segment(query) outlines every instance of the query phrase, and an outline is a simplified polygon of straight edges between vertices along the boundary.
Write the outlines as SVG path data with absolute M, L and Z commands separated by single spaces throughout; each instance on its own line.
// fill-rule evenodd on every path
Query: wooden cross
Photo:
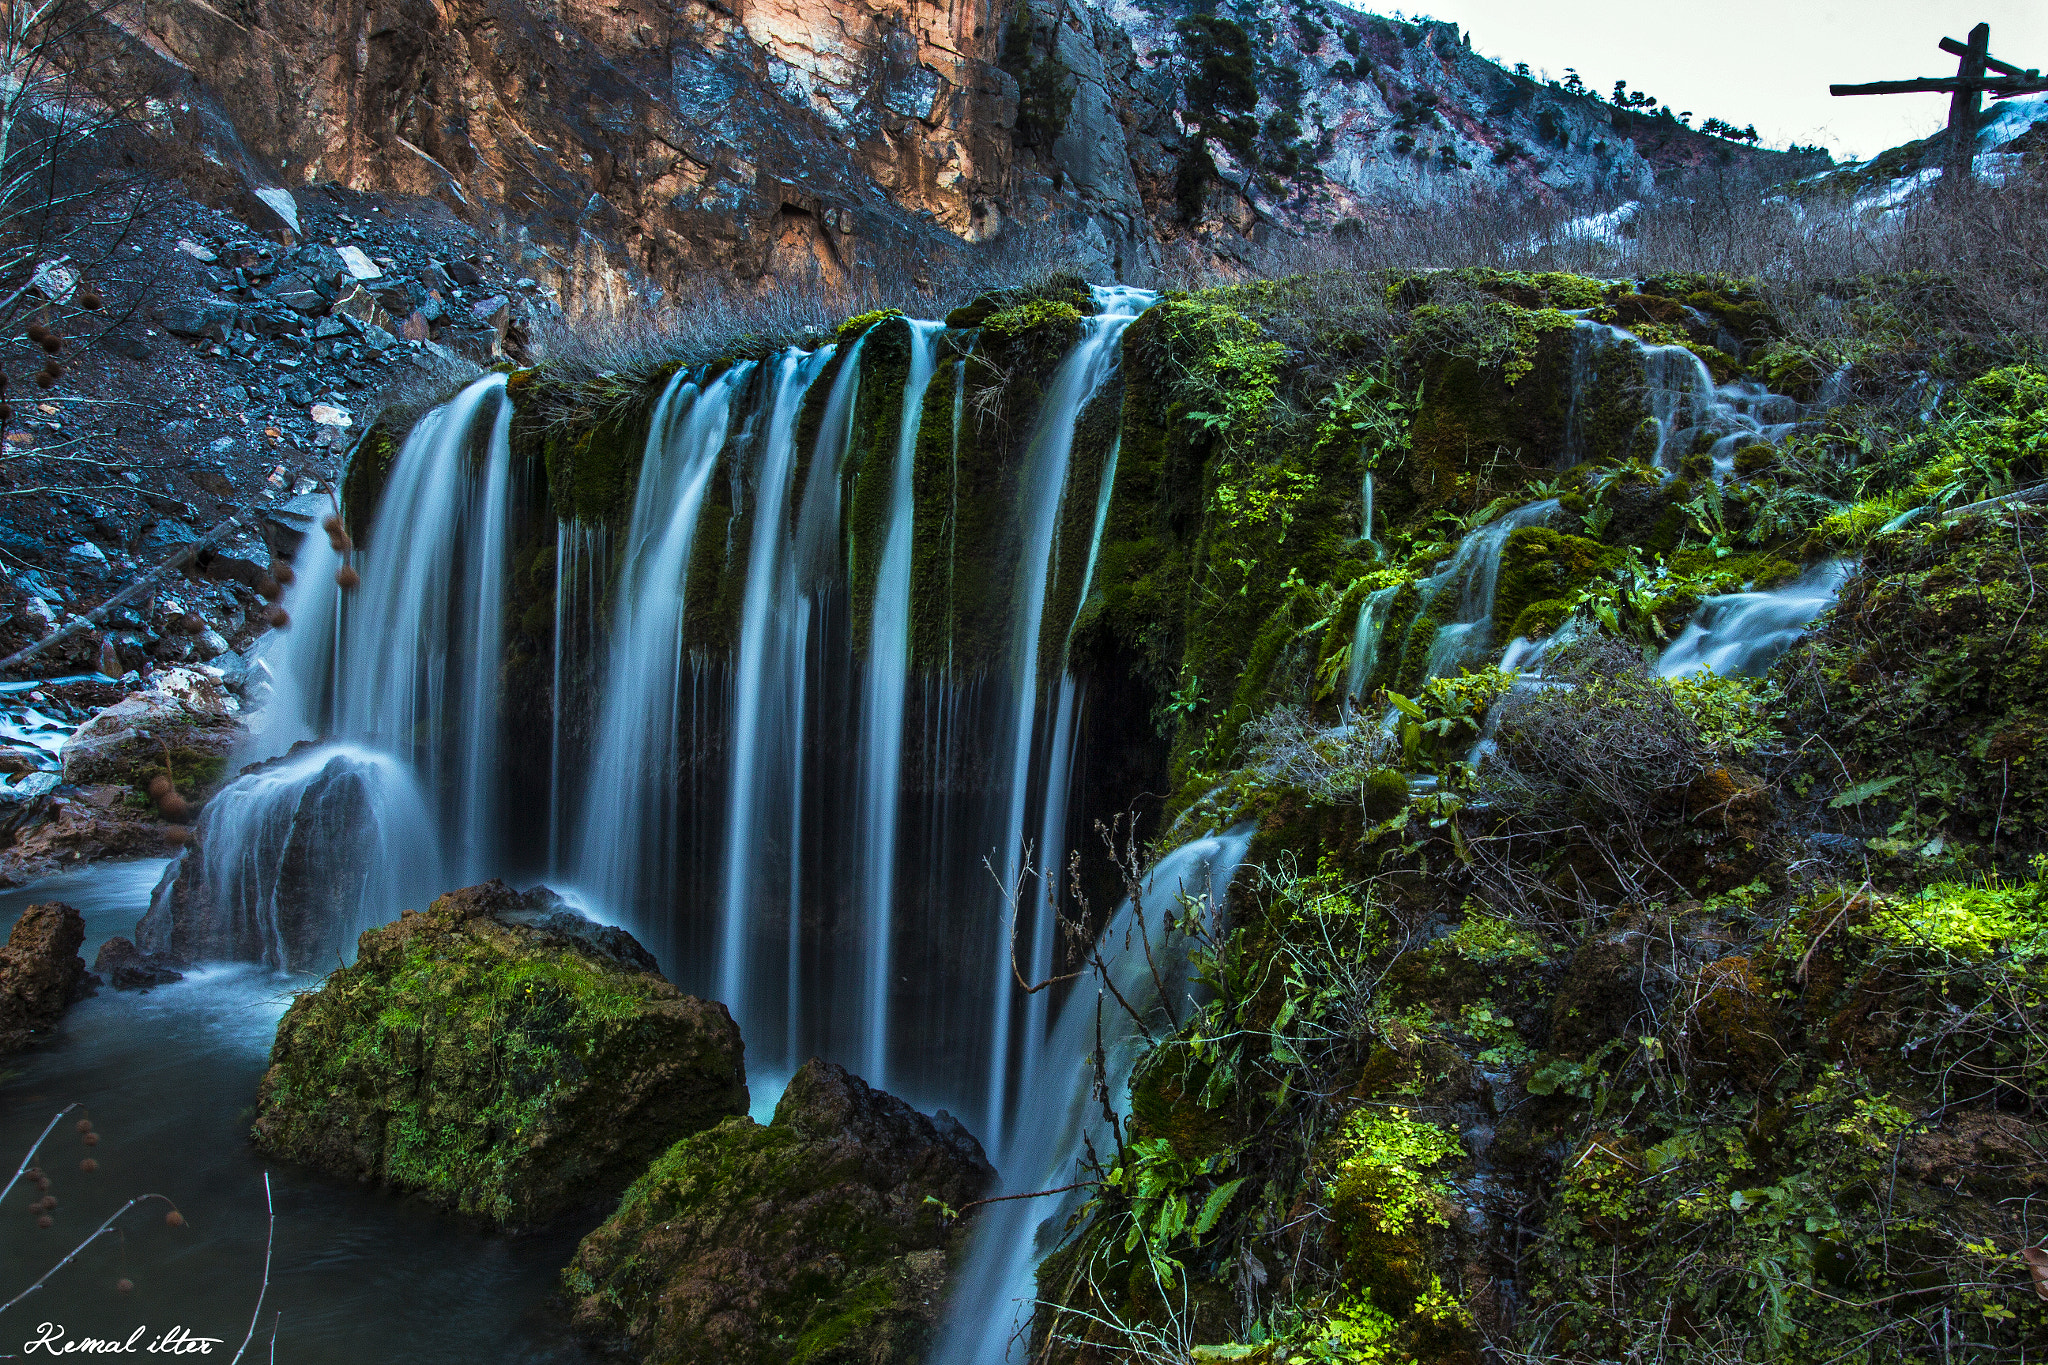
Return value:
M 1928 92 L 1952 92 L 1944 181 L 1954 186 L 1973 173 L 1975 140 L 1985 92 L 2006 96 L 2048 91 L 2048 80 L 2036 69 L 2023 69 L 1989 56 L 1989 23 L 1981 23 L 1971 30 L 1967 43 L 1944 37 L 1939 49 L 1961 59 L 1957 76 L 1851 85 L 1830 85 L 1833 96 L 1877 95 Z

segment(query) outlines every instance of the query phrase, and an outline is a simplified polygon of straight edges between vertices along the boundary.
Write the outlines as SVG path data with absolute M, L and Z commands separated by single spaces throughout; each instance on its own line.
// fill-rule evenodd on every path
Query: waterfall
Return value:
M 360 587 L 344 595 L 334 582 L 342 557 L 323 536 L 309 537 L 297 556 L 292 628 L 274 639 L 263 658 L 274 684 L 270 703 L 242 749 L 242 762 L 290 755 L 233 781 L 210 799 L 200 820 L 200 851 L 188 854 L 138 934 L 182 956 L 252 958 L 292 971 L 325 967 L 350 954 L 358 932 L 440 892 L 447 871 L 470 880 L 487 874 L 496 859 L 501 755 L 499 680 L 509 536 L 511 410 L 504 375 L 489 375 L 420 419 L 392 461 L 376 515 L 361 535 Z M 437 838 L 443 833 L 458 856 L 444 859 Z
M 1484 662 L 1492 656 L 1493 606 L 1501 558 L 1508 538 L 1519 528 L 1545 523 L 1560 505 L 1554 500 L 1544 500 L 1517 508 L 1465 536 L 1447 567 L 1421 583 L 1423 615 L 1441 621 L 1430 646 L 1425 676 L 1431 678 L 1449 676 L 1459 668 Z M 1441 594 L 1457 592 L 1455 615 L 1446 621 L 1438 604 Z
M 1164 1027 L 1164 1016 L 1183 1017 L 1190 988 L 1187 939 L 1164 929 L 1167 912 L 1180 907 L 1183 895 L 1206 903 L 1211 923 L 1221 923 L 1226 890 L 1253 837 L 1249 825 L 1187 843 L 1163 858 L 1142 881 L 1136 904 L 1126 900 L 1098 940 L 1103 969 L 1116 991 L 1078 989 L 1065 1002 L 1044 1052 L 1064 1065 L 1044 1067 L 1020 1103 L 1018 1124 L 998 1161 L 1004 1194 L 1048 1189 L 1070 1183 L 1086 1154 L 1113 1152 L 1117 1143 L 1098 1102 L 1091 1059 L 1100 1046 L 1107 1100 L 1125 1115 L 1130 1075 L 1148 1043 L 1147 1029 Z M 1013 1335 L 1029 1316 L 1037 1263 L 1056 1244 L 1062 1217 L 1080 1203 L 1071 1195 L 1055 1203 L 1029 1199 L 989 1204 L 980 1216 L 932 1358 L 950 1365 L 1004 1365 Z M 1117 994 L 1144 1017 L 1142 1024 L 1117 1003 Z
M 1704 440 L 1708 443 L 1717 482 L 1733 472 L 1734 454 L 1742 445 L 1778 442 L 1798 425 L 1800 406 L 1788 397 L 1771 393 L 1760 385 L 1742 381 L 1717 386 L 1704 362 L 1686 346 L 1649 344 L 1621 328 L 1582 320 L 1575 328 L 1571 372 L 1572 392 L 1562 464 L 1576 464 L 1589 454 L 1580 398 L 1599 383 L 1595 366 L 1600 354 L 1618 347 L 1635 353 L 1640 367 L 1643 398 L 1655 431 L 1655 447 L 1648 455 L 1648 462 L 1671 471 Z
M 1834 601 L 1841 585 L 1854 569 L 1852 561 L 1833 560 L 1812 567 L 1793 582 L 1767 592 L 1746 592 L 1708 597 L 1678 637 L 1665 649 L 1654 670 L 1660 677 L 1677 677 L 1708 669 L 1725 676 L 1760 677 Z
M 734 398 L 755 369 L 752 361 L 737 363 L 702 387 L 678 371 L 654 409 L 625 547 L 577 863 L 579 881 L 615 914 L 627 916 L 671 972 L 676 967 L 669 913 L 675 899 L 676 785 L 685 702 L 686 671 L 681 626 L 690 553 L 704 497 L 729 433 Z
M 408 766 L 391 755 L 351 744 L 309 745 L 230 784 L 206 803 L 198 824 L 197 868 L 180 867 L 184 903 L 174 909 L 169 879 L 137 932 L 144 951 L 169 951 L 182 958 L 259 960 L 279 971 L 321 971 L 352 955 L 357 935 L 392 918 L 398 905 L 423 905 L 444 887 L 432 816 Z
M 798 788 L 780 790 L 783 778 L 800 781 L 800 760 L 783 751 L 801 729 L 801 691 L 763 685 L 772 678 L 780 685 L 796 668 L 803 627 L 797 606 L 797 564 L 788 524 L 789 487 L 794 460 L 795 429 L 804 395 L 833 352 L 829 346 L 813 354 L 790 348 L 779 357 L 768 402 L 767 425 L 753 470 L 754 508 L 735 670 L 725 844 L 722 930 L 717 998 L 726 1003 L 750 1037 L 767 1021 L 756 1018 L 750 956 L 755 929 L 756 875 L 764 865 L 762 842 L 769 841 L 768 805 L 793 810 Z M 772 860 L 777 870 L 792 866 L 785 857 Z
M 1400 584 L 1370 592 L 1361 603 L 1354 632 L 1348 669 L 1345 706 L 1355 712 L 1365 701 L 1365 689 L 1378 665 L 1380 646 L 1389 608 L 1400 590 Z
M 860 893 L 865 940 L 862 1075 L 876 1089 L 887 1088 L 888 1038 L 897 829 L 900 811 L 900 774 L 909 668 L 910 592 L 913 534 L 915 453 L 925 393 L 935 373 L 942 323 L 911 322 L 911 360 L 904 387 L 885 541 L 875 585 L 862 720 L 861 872 Z
M 1038 697 L 1040 639 L 1056 533 L 1079 415 L 1113 372 L 1123 331 L 1157 296 L 1144 290 L 1096 288 L 1099 313 L 1083 322 L 1081 337 L 1054 374 L 1027 446 L 1021 516 L 1023 535 L 1009 657 L 1012 706 L 1004 748 L 1008 756 L 1000 881 L 1005 891 L 1023 901 L 1025 877 L 1024 835 Z M 984 1140 L 991 1149 L 1001 1150 L 1003 1117 L 1008 1096 L 1013 935 L 998 935 L 992 1007 L 990 1068 Z M 1050 897 L 1043 891 L 1031 899 L 1041 907 L 1041 921 L 1051 918 Z M 1060 853 L 1049 843 L 1039 849 L 1041 863 L 1056 863 Z M 1050 943 L 1051 923 L 1035 923 L 1035 940 Z M 1058 867 L 1041 867 L 1057 885 Z
M 598 647 L 596 632 L 609 568 L 607 527 L 571 519 L 557 523 L 552 642 L 548 838 L 546 865 L 549 877 L 559 876 L 565 857 L 564 836 L 575 795 L 573 783 L 564 780 L 569 770 L 568 747 L 564 727 L 566 686 L 573 680 L 564 668 L 594 656 Z

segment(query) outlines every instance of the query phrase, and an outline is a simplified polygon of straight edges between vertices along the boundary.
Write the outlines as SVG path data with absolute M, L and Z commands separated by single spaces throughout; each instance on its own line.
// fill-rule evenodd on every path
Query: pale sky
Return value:
M 1699 121 L 1715 116 L 1740 127 L 1753 123 L 1769 145 L 1821 142 L 1842 159 L 1862 158 L 1945 127 L 1949 97 L 1945 93 L 1831 98 L 1828 85 L 1955 75 L 1958 60 L 1937 50 L 1942 36 L 1963 40 L 1977 21 L 1991 24 L 1991 54 L 2023 68 L 2048 68 L 2048 0 L 1724 0 L 1708 4 L 1681 4 L 1666 0 L 1426 0 L 1405 13 L 1456 23 L 1471 33 L 1474 49 L 1510 67 L 1520 61 L 1559 80 L 1568 66 L 1604 96 L 1619 78 Z M 1392 14 L 1392 7 L 1347 0 L 1352 8 Z

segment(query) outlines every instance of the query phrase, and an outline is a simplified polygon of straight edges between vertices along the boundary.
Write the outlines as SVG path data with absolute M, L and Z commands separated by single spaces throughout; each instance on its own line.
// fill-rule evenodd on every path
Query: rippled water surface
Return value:
M 272 1277 L 248 1360 L 278 1359 L 308 1365 L 330 1362 L 582 1362 L 592 1359 L 567 1338 L 548 1298 L 581 1228 L 521 1239 L 492 1235 L 414 1204 L 263 1159 L 246 1141 L 247 1118 L 277 1022 L 293 992 L 311 981 L 240 965 L 199 968 L 182 983 L 140 994 L 105 990 L 69 1010 L 53 1041 L 0 1063 L 0 1184 L 5 1182 L 51 1116 L 68 1103 L 81 1103 L 103 1137 L 88 1153 L 67 1115 L 37 1156 L 59 1200 L 52 1229 L 39 1229 L 26 1205 L 39 1193 L 24 1179 L 0 1207 L 0 1303 L 28 1287 L 129 1197 L 156 1192 L 174 1200 L 189 1224 L 170 1229 L 160 1202 L 140 1206 L 40 1290 L 0 1314 L 0 1356 L 18 1354 L 48 1321 L 75 1337 L 126 1338 L 140 1325 L 150 1329 L 136 1353 L 173 1326 L 222 1341 L 205 1358 L 230 1360 L 248 1332 L 262 1281 L 266 1234 L 264 1172 L 270 1172 L 276 1212 Z M 0 932 L 30 903 L 63 899 L 83 912 L 88 964 L 107 937 L 132 934 L 164 863 L 146 860 L 92 866 L 0 894 Z M 88 1154 L 101 1164 L 94 1174 L 77 1169 Z

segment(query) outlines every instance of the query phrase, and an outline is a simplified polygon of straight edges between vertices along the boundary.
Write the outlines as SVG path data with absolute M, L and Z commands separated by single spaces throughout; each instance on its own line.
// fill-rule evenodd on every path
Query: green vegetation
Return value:
M 613 958 L 599 948 L 500 918 L 523 909 L 520 898 L 497 882 L 443 896 L 427 910 L 362 935 L 355 964 L 332 972 L 319 990 L 299 994 L 283 1019 L 257 1102 L 252 1136 L 262 1150 L 510 1226 L 541 1223 L 617 1193 L 669 1142 L 747 1107 L 739 1035 L 722 1009 L 683 996 L 659 976 Z

